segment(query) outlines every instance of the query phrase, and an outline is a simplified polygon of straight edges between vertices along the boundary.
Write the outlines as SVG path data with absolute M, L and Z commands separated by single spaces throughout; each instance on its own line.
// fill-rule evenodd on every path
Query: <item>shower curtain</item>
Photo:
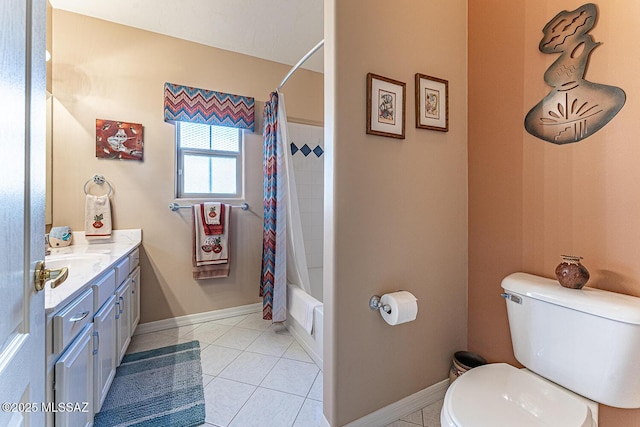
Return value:
M 260 288 L 260 294 L 263 298 L 263 318 L 275 322 L 286 321 L 286 295 L 287 283 L 295 284 L 310 294 L 310 286 L 295 181 L 288 137 L 286 112 L 283 94 L 276 90 L 265 105 L 264 114 L 264 151 L 263 161 L 264 183 L 264 208 L 262 270 Z

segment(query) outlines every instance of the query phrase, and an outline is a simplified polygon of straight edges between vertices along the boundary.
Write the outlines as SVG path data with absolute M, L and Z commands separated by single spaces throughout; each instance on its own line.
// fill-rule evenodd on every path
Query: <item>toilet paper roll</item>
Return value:
M 383 308 L 380 308 L 380 312 L 384 320 L 390 325 L 397 325 L 415 320 L 418 312 L 417 300 L 414 295 L 407 291 L 400 291 L 382 295 L 380 302 L 383 306 L 387 305 L 391 308 L 391 312 L 387 313 Z

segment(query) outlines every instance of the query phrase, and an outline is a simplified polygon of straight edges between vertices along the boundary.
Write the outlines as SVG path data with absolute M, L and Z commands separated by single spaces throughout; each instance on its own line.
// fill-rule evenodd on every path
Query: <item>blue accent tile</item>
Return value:
M 291 149 L 291 155 L 293 155 L 299 150 L 295 143 L 293 142 L 292 141 L 290 145 Z
M 300 149 L 300 150 L 305 156 L 305 157 L 309 155 L 311 151 L 310 147 L 306 144 L 304 144 Z
M 322 148 L 318 144 L 313 150 L 314 154 L 319 158 L 323 153 L 324 152 Z

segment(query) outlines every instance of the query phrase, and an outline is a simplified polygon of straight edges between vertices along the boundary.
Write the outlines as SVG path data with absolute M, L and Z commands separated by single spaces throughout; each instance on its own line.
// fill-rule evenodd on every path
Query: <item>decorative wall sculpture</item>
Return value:
M 563 11 L 557 14 L 543 29 L 544 36 L 539 45 L 539 51 L 548 54 L 560 53 L 560 57 L 548 68 L 544 75 L 545 82 L 554 89 L 525 116 L 525 128 L 529 133 L 543 140 L 557 144 L 565 144 L 577 142 L 590 136 L 606 125 L 622 108 L 626 99 L 624 91 L 620 88 L 591 82 L 584 79 L 589 58 L 592 52 L 601 43 L 596 43 L 588 32 L 592 29 L 597 20 L 598 12 L 596 5 L 588 3 L 573 11 Z

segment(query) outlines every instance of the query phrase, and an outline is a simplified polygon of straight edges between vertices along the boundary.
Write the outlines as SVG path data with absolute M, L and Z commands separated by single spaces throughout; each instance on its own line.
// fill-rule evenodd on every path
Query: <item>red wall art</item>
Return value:
M 143 160 L 143 145 L 142 124 L 131 123 L 100 119 L 96 119 L 96 157 L 111 159 Z

